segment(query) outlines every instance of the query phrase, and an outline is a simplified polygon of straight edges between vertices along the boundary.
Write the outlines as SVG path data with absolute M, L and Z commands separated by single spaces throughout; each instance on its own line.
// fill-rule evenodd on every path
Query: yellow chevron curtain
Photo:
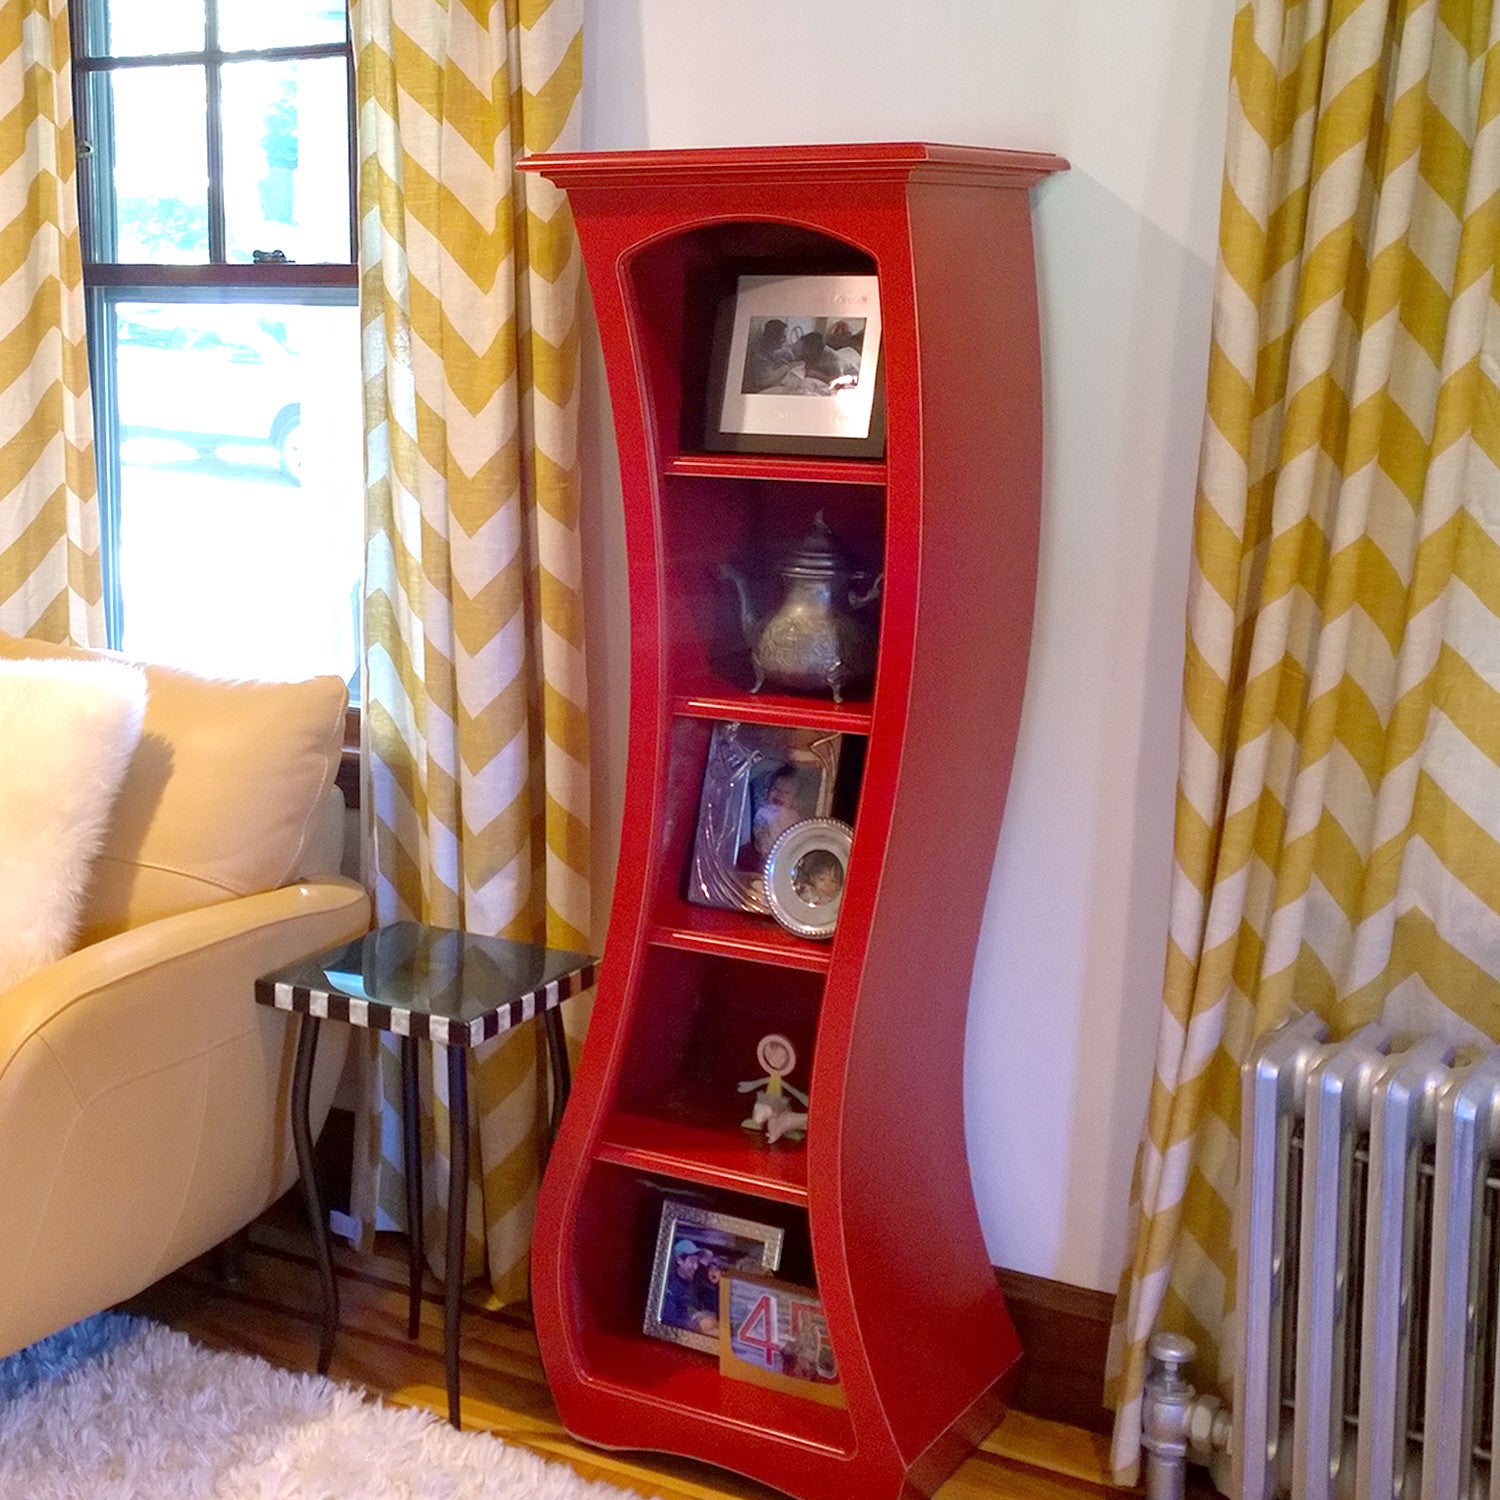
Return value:
M 65 0 L 0 0 L 0 294 L 0 632 L 60 642 L 103 644 L 99 545 L 77 212 L 68 25 Z
M 582 0 L 356 0 L 352 8 L 359 103 L 362 310 L 369 494 L 366 600 L 365 791 L 367 854 L 378 914 L 584 950 L 589 932 L 587 735 L 579 558 L 576 435 L 580 266 L 566 201 L 545 182 L 521 182 L 512 165 L 519 154 L 577 144 Z M 524 1299 L 543 1117 L 536 1026 L 524 1027 L 474 1054 L 469 1095 L 479 1124 L 470 1201 L 469 1275 L 486 1268 L 496 1300 Z M 367 1239 L 374 1226 L 403 1224 L 397 1052 L 378 1047 L 358 1157 L 354 1209 Z M 446 1076 L 440 1057 L 430 1079 L 434 1109 L 424 1122 L 428 1213 L 447 1200 Z M 443 1241 L 438 1218 L 427 1236 L 439 1272 Z
M 1135 1252 L 1119 1300 L 1112 1360 L 1116 1472 L 1130 1477 L 1138 1457 L 1145 1342 L 1156 1327 L 1185 1332 L 1199 1343 L 1198 1381 L 1228 1390 L 1231 1373 L 1239 1064 L 1252 1040 L 1296 1010 L 1316 1009 L 1342 1034 L 1381 1016 L 1400 1029 L 1500 1035 L 1500 336 L 1494 284 L 1500 205 L 1500 15 L 1484 0 L 1251 0 L 1237 12 L 1209 389 L 1196 512 L 1165 1005 L 1149 1119 L 1137 1167 Z

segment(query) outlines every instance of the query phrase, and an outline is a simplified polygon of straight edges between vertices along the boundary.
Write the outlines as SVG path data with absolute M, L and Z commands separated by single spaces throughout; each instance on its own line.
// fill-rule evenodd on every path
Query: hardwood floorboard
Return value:
M 666 1455 L 611 1452 L 571 1439 L 558 1418 L 525 1310 L 488 1308 L 474 1298 L 465 1305 L 461 1356 L 462 1418 L 465 1429 L 485 1430 L 589 1477 L 658 1500 L 774 1500 L 779 1493 L 723 1470 Z M 286 1369 L 314 1370 L 322 1313 L 310 1238 L 285 1203 L 252 1227 L 236 1282 L 216 1280 L 206 1258 L 165 1279 L 129 1304 L 129 1309 L 179 1329 L 208 1346 L 252 1353 Z M 419 1338 L 408 1342 L 405 1245 L 400 1236 L 381 1236 L 370 1258 L 336 1248 L 342 1319 L 330 1376 L 366 1388 L 395 1403 L 446 1413 L 440 1287 L 429 1277 L 424 1291 Z M 1118 1500 L 1122 1493 L 1108 1485 L 1106 1445 L 1100 1436 L 1012 1411 L 939 1491 L 937 1500 Z

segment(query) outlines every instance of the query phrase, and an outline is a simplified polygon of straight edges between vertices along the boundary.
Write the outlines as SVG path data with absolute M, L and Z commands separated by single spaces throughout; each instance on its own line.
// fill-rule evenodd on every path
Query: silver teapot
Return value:
M 876 653 L 876 629 L 857 613 L 879 596 L 883 575 L 877 574 L 865 591 L 855 586 L 871 576 L 855 567 L 818 511 L 811 532 L 776 568 L 785 590 L 781 604 L 767 617 L 758 620 L 748 581 L 738 568 L 722 563 L 718 573 L 736 586 L 739 596 L 742 627 L 755 671 L 754 692 L 768 683 L 794 692 L 828 693 L 841 704 L 845 692 L 866 686 L 873 677 Z

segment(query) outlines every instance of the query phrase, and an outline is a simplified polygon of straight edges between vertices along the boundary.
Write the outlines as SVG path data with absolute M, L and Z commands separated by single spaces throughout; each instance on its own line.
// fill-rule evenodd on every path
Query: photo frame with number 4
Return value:
M 695 1204 L 667 1198 L 662 1207 L 643 1328 L 647 1335 L 712 1354 L 719 1352 L 719 1283 L 724 1275 L 736 1270 L 770 1273 L 778 1268 L 784 1235 L 783 1229 L 726 1214 Z

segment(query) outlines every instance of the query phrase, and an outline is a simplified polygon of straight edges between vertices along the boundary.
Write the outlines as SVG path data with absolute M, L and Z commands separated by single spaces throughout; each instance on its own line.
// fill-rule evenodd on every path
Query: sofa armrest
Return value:
M 72 1320 L 133 1294 L 254 1218 L 296 1178 L 289 1134 L 291 1034 L 286 1015 L 253 1002 L 254 978 L 367 931 L 369 907 L 365 891 L 348 882 L 319 882 L 236 899 L 144 924 L 69 955 L 0 996 L 0 1264 L 6 1267 L 7 1291 L 0 1299 L 0 1351 L 9 1351 Z M 321 1050 L 313 1097 L 316 1127 L 331 1101 L 347 1038 L 340 1026 Z
M 136 1056 L 151 1054 L 147 1030 L 169 1027 L 158 1056 L 181 1052 L 183 1042 L 204 1029 L 217 1038 L 223 1022 L 212 1020 L 204 995 L 230 984 L 244 986 L 262 974 L 362 934 L 368 927 L 368 895 L 354 882 L 331 880 L 297 885 L 230 900 L 146 923 L 71 953 L 0 996 L 0 1086 L 23 1044 L 45 1029 L 52 1041 L 65 1029 L 70 1013 L 87 1005 L 87 1036 L 106 1046 L 102 1061 L 106 1077 L 116 1072 L 107 1057 L 111 1014 L 129 1029 L 129 1051 Z M 98 1085 L 81 1056 L 73 1087 L 85 1097 Z

